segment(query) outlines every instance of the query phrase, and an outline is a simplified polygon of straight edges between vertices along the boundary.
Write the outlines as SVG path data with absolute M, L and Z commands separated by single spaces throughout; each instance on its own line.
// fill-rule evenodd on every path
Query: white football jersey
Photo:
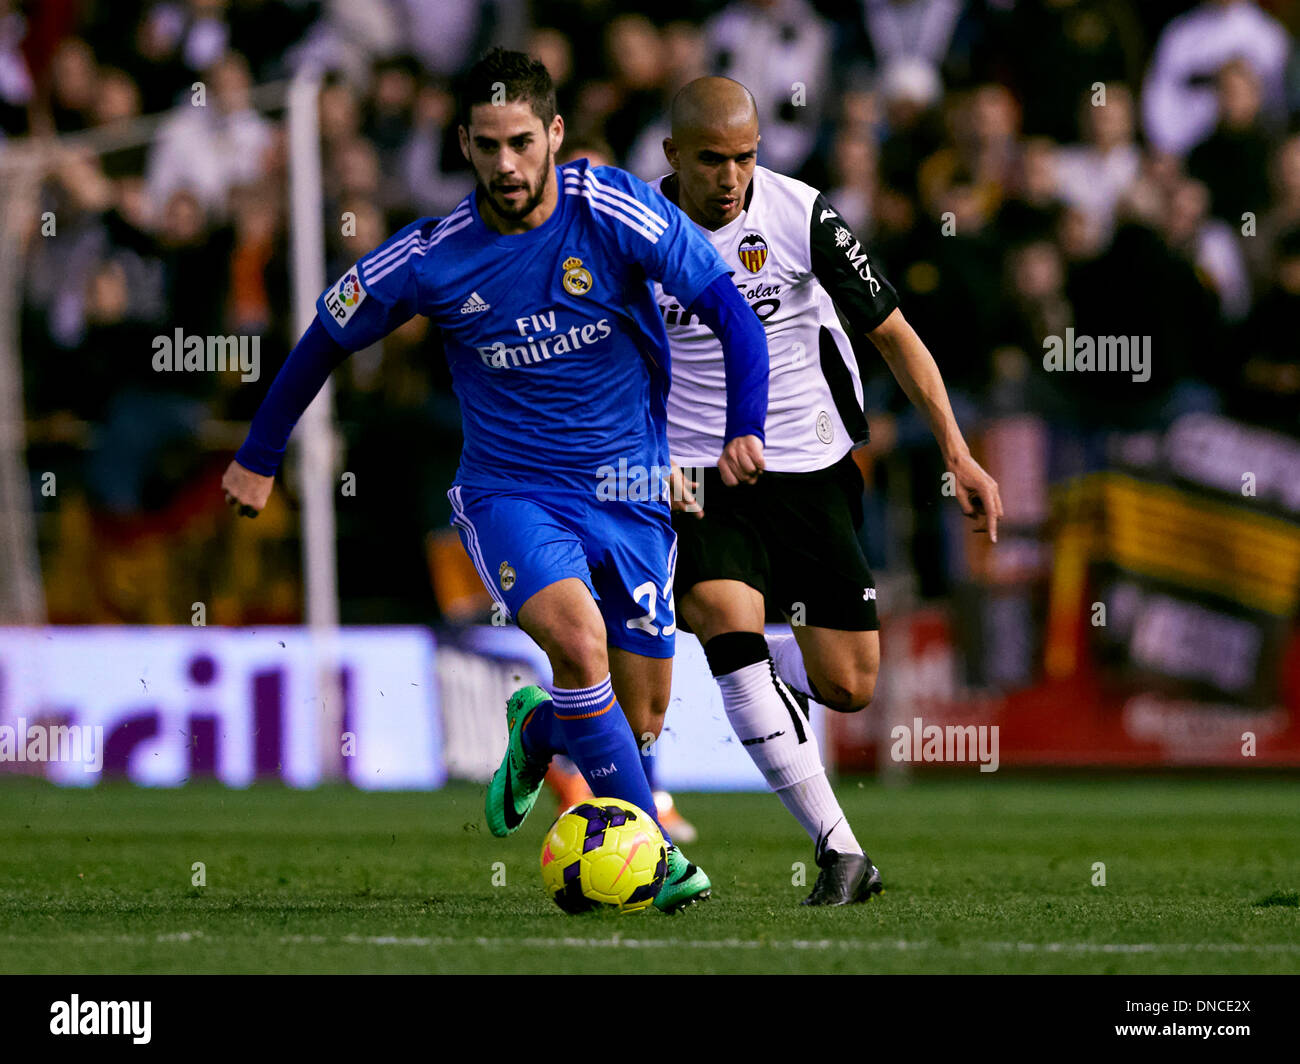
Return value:
M 830 466 L 867 438 L 860 362 L 841 321 L 841 314 L 856 335 L 874 329 L 898 306 L 895 290 L 872 266 L 862 245 L 820 192 L 807 184 L 756 165 L 742 211 L 734 221 L 714 231 L 699 227 L 734 273 L 732 280 L 765 326 L 770 358 L 769 398 L 764 449 L 766 468 L 776 472 L 810 472 Z M 726 386 L 722 345 L 713 332 L 656 283 L 655 294 L 671 345 L 671 388 L 667 405 L 669 447 L 674 462 L 684 466 L 713 466 L 725 446 Z M 678 203 L 676 175 L 668 175 L 652 184 L 672 202 Z M 865 337 L 857 344 L 873 352 Z

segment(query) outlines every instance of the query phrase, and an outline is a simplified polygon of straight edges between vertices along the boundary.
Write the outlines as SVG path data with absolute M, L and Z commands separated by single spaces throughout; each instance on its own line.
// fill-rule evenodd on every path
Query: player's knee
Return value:
M 656 735 L 661 730 L 665 718 L 668 705 L 669 697 L 666 693 L 652 692 L 645 698 L 645 711 L 654 728 Z
M 624 707 L 629 723 L 638 742 L 643 747 L 658 740 L 662 733 L 665 720 L 665 711 L 643 701 L 630 712 Z
M 561 677 L 569 678 L 578 677 L 583 679 L 568 679 L 570 683 L 598 683 L 608 671 L 605 634 L 589 626 L 576 625 L 549 632 L 543 644 L 558 683 L 562 686 Z
M 836 672 L 826 677 L 817 678 L 814 682 L 822 703 L 839 712 L 857 712 L 867 707 L 874 697 L 877 674 L 875 670 L 853 669 Z

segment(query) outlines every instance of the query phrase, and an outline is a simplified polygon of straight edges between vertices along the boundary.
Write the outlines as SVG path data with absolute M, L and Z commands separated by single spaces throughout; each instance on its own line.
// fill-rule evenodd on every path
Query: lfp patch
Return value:
M 324 301 L 326 308 L 341 326 L 346 324 L 366 297 L 367 293 L 361 283 L 359 275 L 359 267 L 355 265 L 326 293 Z

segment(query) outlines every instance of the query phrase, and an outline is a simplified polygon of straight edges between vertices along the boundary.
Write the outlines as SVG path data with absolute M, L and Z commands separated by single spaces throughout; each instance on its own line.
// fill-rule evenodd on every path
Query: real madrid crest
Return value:
M 514 586 L 516 579 L 516 575 L 515 570 L 511 567 L 507 561 L 503 561 L 499 568 L 499 582 L 503 591 L 508 591 Z
M 575 296 L 585 296 L 591 291 L 593 280 L 591 273 L 584 267 L 581 259 L 574 256 L 565 259 L 562 264 L 563 272 L 562 284 L 566 291 Z
M 769 248 L 763 237 L 757 233 L 749 233 L 740 242 L 738 253 L 741 263 L 752 273 L 756 273 L 761 270 L 767 259 Z

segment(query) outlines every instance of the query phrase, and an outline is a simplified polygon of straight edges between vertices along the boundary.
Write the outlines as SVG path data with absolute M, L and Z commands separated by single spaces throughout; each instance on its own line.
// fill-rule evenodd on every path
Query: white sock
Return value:
M 812 693 L 801 651 L 793 635 L 767 635 L 766 640 L 770 654 L 778 675 L 787 686 L 816 701 Z
M 814 731 L 777 675 L 771 658 L 717 677 L 730 724 L 765 779 L 820 850 L 830 849 L 845 853 L 862 853 L 826 777 Z
M 832 790 L 824 770 L 814 776 L 776 792 L 785 806 L 799 821 L 816 845 L 818 859 L 826 849 L 848 854 L 864 852 L 853 833 Z

